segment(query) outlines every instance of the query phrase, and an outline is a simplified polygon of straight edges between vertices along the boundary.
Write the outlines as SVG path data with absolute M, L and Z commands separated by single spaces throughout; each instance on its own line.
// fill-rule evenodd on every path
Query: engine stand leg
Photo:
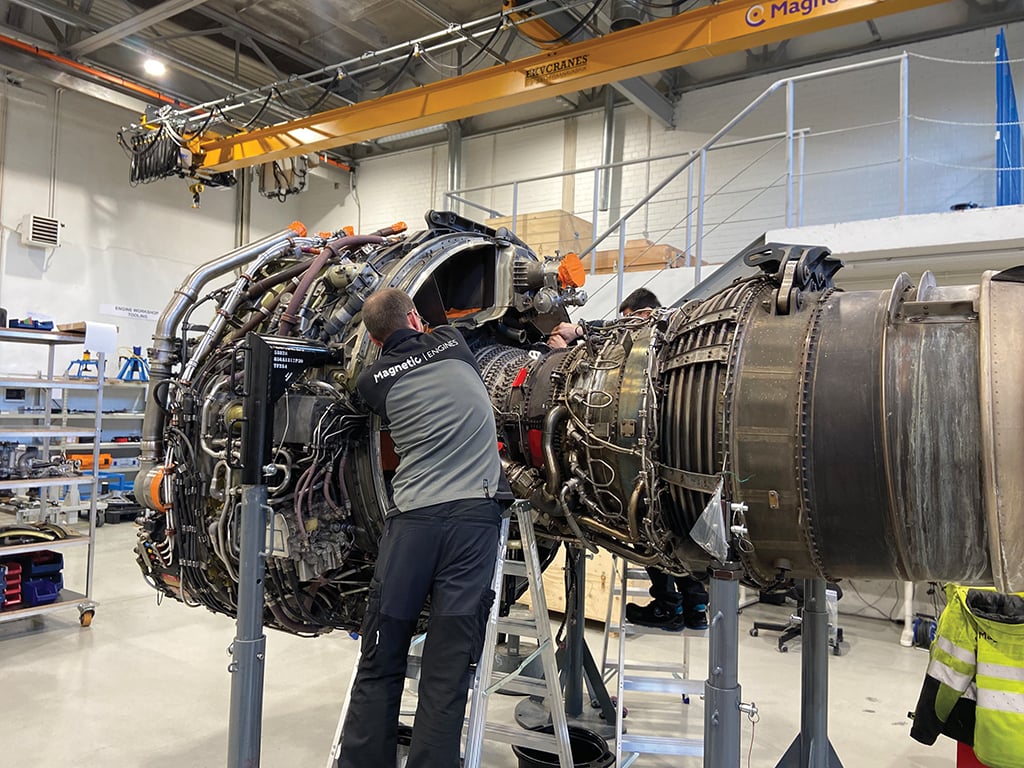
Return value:
M 556 702 L 545 700 L 539 704 L 533 697 L 524 700 L 514 709 L 517 723 L 527 729 L 543 727 L 550 721 L 550 706 L 563 706 L 571 725 L 579 725 L 606 737 L 615 733 L 615 705 L 612 701 L 602 675 L 585 640 L 585 591 L 582 587 L 586 582 L 586 557 L 582 549 L 578 549 L 567 559 L 566 568 L 573 568 L 577 586 L 575 600 L 566 605 L 567 627 L 565 642 L 558 650 L 556 656 L 563 685 L 563 700 Z M 590 706 L 584 706 L 584 684 L 589 692 L 589 702 L 596 702 L 596 710 Z
M 825 581 L 821 579 L 804 579 L 804 602 L 801 626 L 801 730 L 775 768 L 842 768 L 842 764 L 828 738 L 827 723 L 829 639 Z
M 232 644 L 232 661 L 228 669 L 232 673 L 229 718 L 228 768 L 258 768 L 260 762 L 261 728 L 266 647 L 266 637 L 261 629 L 264 600 L 264 552 L 266 533 L 266 515 L 267 489 L 265 485 L 243 485 L 241 497 L 241 537 L 239 557 L 239 585 L 236 634 Z
M 705 686 L 704 747 L 704 765 L 710 768 L 740 768 L 740 740 L 741 690 L 738 681 L 738 642 L 739 580 L 743 572 L 740 563 L 729 562 L 724 564 L 715 563 L 710 569 L 710 606 L 712 613 L 709 634 L 709 671 Z
M 572 564 L 576 585 L 574 605 L 565 607 L 569 614 L 568 630 L 564 693 L 566 714 L 571 718 L 579 718 L 583 714 L 584 652 L 585 644 L 584 631 L 585 627 L 586 567 L 585 552 L 577 547 Z

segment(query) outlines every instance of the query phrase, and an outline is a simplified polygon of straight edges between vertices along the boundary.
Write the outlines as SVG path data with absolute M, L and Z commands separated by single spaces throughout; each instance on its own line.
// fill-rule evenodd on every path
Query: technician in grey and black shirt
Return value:
M 395 510 L 387 517 L 362 629 L 362 654 L 342 735 L 341 768 L 376 768 L 396 765 L 398 720 L 409 644 L 427 595 L 431 600 L 428 632 L 424 647 L 417 708 L 407 768 L 457 768 L 470 673 L 481 652 L 487 614 L 495 596 L 490 587 L 495 563 L 502 503 L 512 500 L 500 466 L 492 407 L 475 359 L 459 331 L 444 325 L 427 334 L 410 297 L 398 289 L 384 288 L 373 294 L 363 307 L 363 321 L 373 341 L 383 347 L 380 359 L 361 374 L 356 387 L 369 406 L 387 423 L 400 461 L 393 480 Z

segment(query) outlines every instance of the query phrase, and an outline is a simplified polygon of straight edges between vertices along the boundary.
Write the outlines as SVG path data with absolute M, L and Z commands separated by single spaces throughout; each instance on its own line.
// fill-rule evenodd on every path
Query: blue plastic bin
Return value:
M 30 606 L 36 606 L 50 604 L 57 600 L 60 590 L 59 585 L 50 579 L 45 578 L 23 580 L 22 585 L 22 599 L 25 605 Z
M 43 550 L 26 556 L 19 556 L 23 566 L 23 578 L 51 577 L 60 574 L 63 568 L 63 553 L 47 550 Z

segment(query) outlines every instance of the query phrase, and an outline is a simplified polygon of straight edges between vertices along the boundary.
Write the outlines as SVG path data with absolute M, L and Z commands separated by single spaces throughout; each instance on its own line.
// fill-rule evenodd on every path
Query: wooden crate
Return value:
M 607 615 L 607 603 L 612 581 L 612 555 L 604 550 L 600 550 L 593 558 L 588 558 L 586 562 L 585 613 L 586 619 L 604 623 Z M 544 572 L 543 578 L 546 601 L 550 612 L 565 613 L 564 547 Z M 617 621 L 620 599 L 617 595 L 613 607 L 613 619 Z M 529 606 L 531 602 L 528 592 L 520 598 L 519 602 Z
M 682 266 L 686 260 L 681 250 L 667 244 L 657 244 L 645 239 L 627 240 L 624 256 L 624 271 L 650 271 L 675 266 Z M 609 274 L 617 271 L 619 250 L 615 248 L 614 250 L 598 250 L 595 272 L 599 274 Z M 584 265 L 589 271 L 589 261 L 584 258 Z
M 593 228 L 590 222 L 562 210 L 552 210 L 518 215 L 514 231 L 517 236 L 525 242 L 540 256 L 554 256 L 556 251 L 561 255 L 571 252 L 579 252 L 593 241 Z M 512 217 L 501 217 L 487 220 L 486 225 L 493 228 L 506 227 L 512 229 Z

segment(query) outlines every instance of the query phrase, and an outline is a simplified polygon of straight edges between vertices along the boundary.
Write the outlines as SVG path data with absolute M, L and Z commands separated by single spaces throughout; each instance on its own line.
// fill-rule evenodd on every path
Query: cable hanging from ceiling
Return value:
M 526 32 L 518 26 L 516 26 L 516 33 L 533 44 L 541 47 L 561 44 L 569 42 L 572 38 L 586 27 L 607 0 L 595 0 L 590 8 L 579 21 L 574 24 L 571 28 L 554 39 L 546 40 L 534 37 Z M 529 17 L 531 21 L 539 18 L 539 15 Z M 517 6 L 516 11 L 521 10 Z
M 466 61 L 456 65 L 446 64 L 437 60 L 424 49 L 421 56 L 426 64 L 443 76 L 445 74 L 438 68 L 455 72 L 461 72 L 465 69 L 472 66 L 476 61 L 486 53 L 490 53 L 494 56 L 498 55 L 491 47 L 501 32 L 509 27 L 503 18 L 498 21 L 488 39 L 480 46 L 479 50 Z
M 285 106 L 309 114 L 308 110 L 290 105 L 284 98 L 304 89 L 323 86 L 343 78 L 350 78 L 356 87 L 373 92 L 379 92 L 358 84 L 358 77 L 363 74 L 374 73 L 381 67 L 409 61 L 409 57 L 419 46 L 420 54 L 436 54 L 466 42 L 469 37 L 475 38 L 488 37 L 483 50 L 489 50 L 498 31 L 516 26 L 527 21 L 511 19 L 507 12 L 503 11 L 463 24 L 453 24 L 443 30 L 392 46 L 372 54 L 366 54 L 307 73 L 183 109 L 163 111 L 148 122 L 152 125 L 164 121 L 173 122 L 183 133 L 189 124 L 205 122 L 209 112 L 216 110 L 220 116 L 249 107 L 265 99 L 268 92 L 273 93 Z M 556 8 L 550 8 L 549 0 L 532 0 L 514 8 L 517 13 L 529 11 L 542 5 L 546 7 L 531 15 L 529 20 L 537 20 L 582 4 L 590 0 L 572 0 Z M 319 108 L 330 95 L 335 95 L 349 103 L 354 103 L 336 92 L 327 89 L 313 108 Z M 373 64 L 365 64 L 367 58 L 376 58 Z M 477 54 L 473 54 L 472 63 L 477 62 Z
M 323 88 L 323 92 L 312 104 L 296 106 L 289 102 L 286 98 L 284 93 L 276 85 L 272 86 L 268 95 L 268 101 L 271 95 L 276 95 L 279 101 L 295 111 L 298 111 L 306 115 L 312 114 L 319 110 L 331 95 L 337 95 L 334 89 L 342 80 L 345 76 L 342 70 L 338 68 L 327 83 Z
M 387 93 L 399 80 L 408 70 L 410 65 L 415 58 L 417 58 L 420 52 L 418 44 L 410 51 L 398 70 L 395 74 L 379 87 L 362 86 L 362 90 L 372 93 Z
M 126 138 L 123 131 L 119 131 L 116 137 L 119 144 L 130 158 L 129 183 L 132 187 L 178 174 L 180 139 L 166 124 L 161 126 L 144 134 L 137 134 Z
M 461 67 L 452 67 L 460 71 L 474 65 L 487 53 L 497 56 L 492 47 L 501 33 L 528 20 L 533 21 L 587 2 L 589 7 L 580 20 L 563 37 L 568 40 L 591 21 L 606 0 L 575 0 L 553 9 L 545 0 L 532 0 L 512 9 L 517 13 L 525 13 L 543 4 L 544 8 L 518 21 L 504 11 L 463 25 L 450 25 L 446 30 L 308 73 L 184 109 L 161 108 L 141 124 L 124 127 L 118 132 L 117 140 L 131 160 L 130 183 L 139 184 L 170 176 L 202 177 L 208 184 L 226 186 L 235 183 L 231 173 L 214 174 L 208 177 L 199 172 L 195 144 L 208 131 L 224 126 L 236 133 L 247 131 L 256 126 L 275 102 L 302 116 L 316 114 L 332 95 L 354 104 L 339 91 L 340 84 L 347 79 L 357 91 L 372 94 L 389 93 L 408 72 L 417 58 L 436 70 L 452 66 L 439 61 L 432 55 L 469 42 L 480 47 Z M 379 73 L 381 69 L 396 64 L 398 69 L 380 86 L 371 86 L 359 81 L 361 76 Z M 305 103 L 298 94 L 313 88 L 321 89 L 319 95 L 310 103 Z M 244 123 L 234 118 L 253 108 L 253 114 Z

